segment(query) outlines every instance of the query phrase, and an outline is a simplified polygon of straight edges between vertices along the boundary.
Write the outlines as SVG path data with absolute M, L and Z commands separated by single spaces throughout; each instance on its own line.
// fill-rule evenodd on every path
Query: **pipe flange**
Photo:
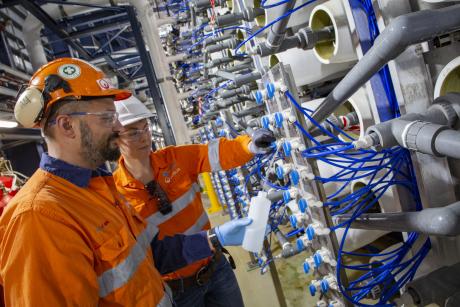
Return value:
M 429 108 L 434 108 L 438 109 L 446 116 L 447 122 L 447 126 L 451 127 L 451 128 L 455 126 L 455 125 L 458 120 L 458 116 L 456 111 L 453 107 L 451 103 L 442 101 L 438 102 L 436 102 Z

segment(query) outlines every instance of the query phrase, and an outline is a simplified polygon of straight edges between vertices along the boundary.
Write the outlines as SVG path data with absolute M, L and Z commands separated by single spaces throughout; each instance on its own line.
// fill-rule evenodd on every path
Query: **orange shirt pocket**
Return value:
M 129 248 L 135 241 L 131 238 L 132 236 L 124 226 L 121 230 L 114 234 L 111 238 L 107 239 L 104 243 L 100 245 L 96 252 L 100 260 L 104 262 L 108 262 L 112 263 L 116 262 L 118 263 L 126 257 L 126 252 Z

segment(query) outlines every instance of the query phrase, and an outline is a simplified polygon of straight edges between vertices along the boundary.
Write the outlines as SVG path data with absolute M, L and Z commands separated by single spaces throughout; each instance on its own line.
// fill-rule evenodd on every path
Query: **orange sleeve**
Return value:
M 174 148 L 175 158 L 188 166 L 191 173 L 196 175 L 200 173 L 213 171 L 226 170 L 241 166 L 243 165 L 253 158 L 253 154 L 249 150 L 248 145 L 251 139 L 248 135 L 243 135 L 232 140 L 224 138 L 215 139 L 204 145 L 188 145 L 178 146 Z
M 4 232 L 0 262 L 1 266 L 1 273 L 4 284 L 4 293 L 6 306 L 98 306 L 98 290 L 97 277 L 93 267 L 94 262 L 92 250 L 76 229 L 62 222 L 53 213 L 31 210 L 21 213 L 5 227 Z

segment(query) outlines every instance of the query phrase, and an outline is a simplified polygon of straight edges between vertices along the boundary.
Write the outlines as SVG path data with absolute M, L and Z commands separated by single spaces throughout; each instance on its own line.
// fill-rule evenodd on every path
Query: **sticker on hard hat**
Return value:
M 58 69 L 58 74 L 65 79 L 75 79 L 79 77 L 81 73 L 81 71 L 80 67 L 74 64 L 67 64 L 60 66 Z
M 113 89 L 114 87 L 112 83 L 109 79 L 98 79 L 97 82 L 101 89 L 104 90 Z

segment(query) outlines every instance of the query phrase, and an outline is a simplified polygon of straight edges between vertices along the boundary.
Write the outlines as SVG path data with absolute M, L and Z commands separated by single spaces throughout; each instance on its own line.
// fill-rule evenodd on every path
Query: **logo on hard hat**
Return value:
M 97 82 L 98 84 L 102 90 L 107 90 L 113 88 L 114 88 L 114 87 L 109 79 L 101 79 L 97 80 Z
M 81 71 L 80 67 L 74 64 L 67 64 L 60 66 L 58 69 L 58 74 L 65 79 L 74 79 L 79 77 L 81 73 Z

